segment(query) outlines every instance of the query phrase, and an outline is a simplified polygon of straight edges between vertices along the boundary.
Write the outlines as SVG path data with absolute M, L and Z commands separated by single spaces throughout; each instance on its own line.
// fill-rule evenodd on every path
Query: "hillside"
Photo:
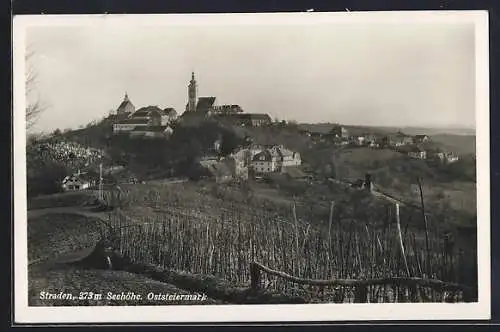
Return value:
M 454 151 L 456 153 L 460 155 L 472 154 L 476 153 L 476 135 L 463 135 L 441 134 L 437 134 L 432 136 L 432 140 L 442 145 L 446 149 L 450 151 Z

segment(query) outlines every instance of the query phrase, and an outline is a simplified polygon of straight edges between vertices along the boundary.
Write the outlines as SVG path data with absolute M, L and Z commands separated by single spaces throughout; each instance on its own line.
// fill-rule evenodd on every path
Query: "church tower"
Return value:
M 187 111 L 195 111 L 196 107 L 197 95 L 197 83 L 195 79 L 194 72 L 192 72 L 192 77 L 189 83 L 188 88 L 188 100 Z
M 126 92 L 123 100 L 116 111 L 117 115 L 127 115 L 132 113 L 135 112 L 135 107 L 130 100 L 127 93 Z

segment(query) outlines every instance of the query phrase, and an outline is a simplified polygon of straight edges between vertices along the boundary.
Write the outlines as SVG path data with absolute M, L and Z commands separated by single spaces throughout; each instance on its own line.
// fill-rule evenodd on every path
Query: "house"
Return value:
M 435 157 L 444 163 L 453 163 L 459 160 L 459 157 L 453 153 L 441 151 L 439 151 L 435 153 Z
M 214 106 L 213 108 L 213 112 L 217 114 L 225 115 L 234 114 L 243 113 L 243 109 L 238 105 L 222 105 L 218 106 Z
M 365 143 L 365 137 L 363 136 L 356 136 L 358 137 L 353 137 L 354 141 L 354 144 L 360 146 L 364 145 Z
M 256 174 L 265 174 L 277 171 L 276 170 L 277 164 L 277 154 L 272 152 L 271 150 L 266 149 L 256 154 L 252 159 L 251 166 Z
M 347 139 L 349 135 L 348 134 L 348 130 L 344 127 L 340 125 L 335 125 L 330 131 L 331 134 L 338 138 Z
M 113 124 L 113 133 L 115 134 L 127 132 L 128 133 L 140 127 L 155 127 L 162 126 L 162 115 L 163 111 L 156 106 L 148 106 L 140 109 L 129 115 L 127 118 L 119 120 Z
M 409 157 L 417 159 L 426 159 L 427 157 L 427 152 L 424 150 L 418 147 L 415 146 L 410 149 L 409 148 L 408 155 Z
M 283 168 L 290 167 L 301 166 L 301 158 L 299 152 L 294 152 L 290 150 L 285 148 L 281 145 L 277 146 L 273 146 L 270 151 L 277 156 L 276 161 L 276 169 L 279 171 L 283 171 Z
M 446 155 L 446 159 L 447 163 L 452 163 L 456 162 L 460 159 L 459 156 L 454 155 L 454 154 L 451 153 Z
M 236 163 L 241 167 L 247 167 L 251 165 L 252 160 L 255 155 L 259 153 L 265 149 L 263 146 L 255 144 L 251 144 L 247 146 L 248 147 L 238 149 L 233 152 L 230 156 L 235 159 Z
M 284 172 L 286 168 L 291 167 L 297 167 L 301 165 L 301 158 L 299 153 L 290 150 L 285 148 L 281 145 L 277 145 L 265 149 L 252 156 L 251 166 L 255 173 L 259 174 L 260 173 Z
M 424 135 L 415 135 L 414 139 L 415 143 L 427 143 L 430 139 L 428 135 L 422 134 Z
M 452 152 L 446 152 L 448 153 L 444 153 L 444 158 L 440 159 L 443 161 L 450 164 L 451 163 L 457 162 L 460 158 Z
M 63 179 L 61 184 L 64 191 L 72 191 L 83 190 L 88 189 L 96 185 L 98 178 L 94 174 L 90 173 L 82 173 L 81 174 L 79 170 L 77 173 L 67 176 Z
M 127 133 L 133 130 L 137 127 L 145 127 L 149 126 L 149 120 L 147 119 L 135 118 L 128 118 L 123 120 L 122 120 L 114 124 L 113 125 L 113 133 L 116 134 L 123 133 Z
M 140 109 L 130 115 L 131 120 L 132 119 L 147 119 L 148 121 L 148 125 L 154 126 L 158 126 L 162 125 L 162 114 L 165 112 L 156 106 L 148 106 L 146 107 L 140 108 Z

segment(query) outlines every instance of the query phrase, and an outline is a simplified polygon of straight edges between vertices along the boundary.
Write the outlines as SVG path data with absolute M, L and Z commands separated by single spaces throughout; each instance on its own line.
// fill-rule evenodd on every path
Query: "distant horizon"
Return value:
M 449 129 L 462 130 L 460 129 L 469 130 L 476 130 L 475 126 L 466 127 L 468 126 L 454 126 L 452 125 L 448 126 L 420 125 L 414 126 L 416 125 L 404 125 L 400 126 L 388 125 L 376 125 L 378 124 L 369 125 L 357 123 L 337 123 L 344 126 L 374 127 L 385 128 L 402 128 L 425 129 L 432 129 L 436 130 L 443 129 Z M 301 125 L 305 124 L 309 125 L 332 124 L 336 124 L 336 122 L 317 122 L 313 123 L 303 122 L 296 122 Z

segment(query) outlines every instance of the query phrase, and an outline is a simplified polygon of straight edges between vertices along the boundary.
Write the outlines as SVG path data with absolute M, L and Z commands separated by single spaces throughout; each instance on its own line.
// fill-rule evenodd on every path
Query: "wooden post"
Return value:
M 251 286 L 251 287 L 253 290 L 257 290 L 260 288 L 261 280 L 261 272 L 258 266 L 255 262 L 252 262 L 250 265 Z
M 368 303 L 368 287 L 365 285 L 360 285 L 355 287 L 355 297 L 354 302 L 357 303 Z
M 103 174 L 102 163 L 100 163 L 99 168 L 99 185 L 98 189 L 99 193 L 99 199 L 102 203 L 104 197 L 103 196 Z
M 425 212 L 425 208 L 423 194 L 422 185 L 421 181 L 419 177 L 417 177 L 417 181 L 419 188 L 421 204 L 423 221 L 424 221 L 425 230 L 425 234 L 426 256 L 426 271 L 427 277 L 433 276 L 432 275 L 430 259 L 429 235 L 428 220 Z
M 334 201 L 331 201 L 330 211 L 329 216 L 328 237 L 328 249 L 327 253 L 328 265 L 328 272 L 329 274 L 332 273 L 332 264 L 330 254 L 332 253 L 332 249 L 331 230 L 333 218 L 334 205 Z M 336 234 L 336 236 L 339 236 L 339 234 Z
M 407 272 L 407 276 L 410 277 L 410 274 L 408 265 L 407 261 L 404 247 L 402 234 L 401 229 L 400 220 L 400 216 L 399 203 L 396 203 L 396 216 L 397 226 L 399 238 L 401 252 L 405 266 Z

